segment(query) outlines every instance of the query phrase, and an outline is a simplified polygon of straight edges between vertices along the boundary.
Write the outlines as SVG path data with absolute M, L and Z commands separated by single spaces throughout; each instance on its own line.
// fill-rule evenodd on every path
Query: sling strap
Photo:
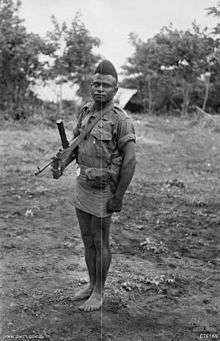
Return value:
M 97 112 L 95 118 L 89 124 L 89 119 L 84 129 L 81 131 L 80 135 L 77 136 L 70 145 L 65 151 L 65 152 L 64 160 L 62 160 L 63 164 L 68 163 L 68 159 L 69 160 L 73 159 L 74 152 L 75 150 L 80 144 L 83 141 L 83 139 L 84 141 L 91 131 L 99 121 L 100 120 L 107 114 L 112 107 L 112 105 L 111 105 L 106 108 Z

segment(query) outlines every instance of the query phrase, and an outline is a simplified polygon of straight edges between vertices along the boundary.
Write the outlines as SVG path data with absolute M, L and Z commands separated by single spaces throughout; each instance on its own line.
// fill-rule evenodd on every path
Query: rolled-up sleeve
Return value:
M 119 150 L 122 149 L 127 142 L 132 141 L 136 142 L 135 131 L 134 126 L 131 119 L 128 117 L 124 119 L 123 119 L 118 122 L 117 132 L 117 136 L 118 146 Z

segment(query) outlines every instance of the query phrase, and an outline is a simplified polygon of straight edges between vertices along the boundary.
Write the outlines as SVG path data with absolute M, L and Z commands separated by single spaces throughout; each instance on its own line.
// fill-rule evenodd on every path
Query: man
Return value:
M 88 287 L 76 294 L 74 300 L 87 299 L 80 307 L 81 310 L 88 311 L 98 310 L 102 305 L 104 297 L 104 286 L 111 261 L 111 256 L 109 244 L 109 232 L 112 213 L 121 211 L 123 198 L 127 188 L 133 176 L 135 168 L 135 134 L 133 125 L 130 119 L 124 111 L 113 104 L 113 99 L 118 89 L 117 84 L 118 79 L 116 70 L 110 61 L 104 60 L 98 66 L 93 77 L 91 88 L 91 92 L 92 102 L 84 106 L 79 116 L 77 127 L 74 131 L 74 137 L 78 136 L 85 127 L 94 120 L 97 115 L 101 113 L 101 119 L 97 122 L 88 135 L 78 146 L 77 161 L 80 168 L 80 173 L 76 180 L 76 186 L 74 194 L 74 203 L 84 245 L 85 249 L 85 260 L 87 265 L 89 276 L 89 283 Z M 54 177 L 58 178 L 71 160 L 67 162 L 60 162 L 60 169 L 52 169 Z

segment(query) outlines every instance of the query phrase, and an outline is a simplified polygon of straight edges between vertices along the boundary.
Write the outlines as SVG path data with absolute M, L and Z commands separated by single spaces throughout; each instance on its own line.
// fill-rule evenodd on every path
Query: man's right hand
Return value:
M 54 168 L 52 164 L 51 168 L 52 174 L 54 179 L 59 179 L 62 175 L 63 173 L 60 168 Z
M 60 161 L 60 157 L 62 153 L 62 149 L 61 151 L 60 149 L 54 158 L 54 160 L 51 166 L 51 168 L 52 174 L 54 179 L 59 179 L 61 175 L 62 177 L 63 172 L 61 168 Z
M 70 152 L 68 147 L 67 149 L 59 150 L 54 159 L 54 161 L 52 164 L 51 169 L 53 176 L 53 178 L 57 179 L 62 175 L 64 170 L 69 164 L 71 162 L 76 158 L 73 152 L 71 156 Z

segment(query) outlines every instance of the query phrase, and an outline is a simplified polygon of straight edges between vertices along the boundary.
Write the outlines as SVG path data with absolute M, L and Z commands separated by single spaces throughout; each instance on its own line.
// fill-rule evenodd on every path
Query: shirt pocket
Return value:
M 111 158 L 112 140 L 113 137 L 112 132 L 112 127 L 113 123 L 110 121 L 101 121 L 92 129 L 91 134 L 97 157 L 104 159 L 104 161 L 108 162 Z
M 113 123 L 110 121 L 99 121 L 93 129 L 92 128 L 91 135 L 94 136 L 97 140 L 106 141 L 111 141 L 112 139 L 112 127 Z

